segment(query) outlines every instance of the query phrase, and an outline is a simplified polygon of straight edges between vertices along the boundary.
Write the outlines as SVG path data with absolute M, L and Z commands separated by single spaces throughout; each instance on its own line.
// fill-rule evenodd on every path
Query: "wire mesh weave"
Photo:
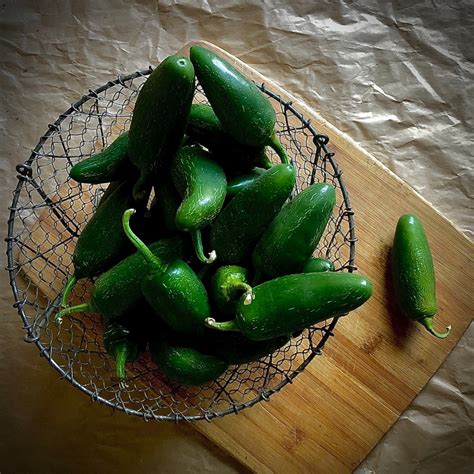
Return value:
M 74 243 L 103 189 L 99 186 L 85 186 L 68 179 L 68 170 L 77 162 L 111 143 L 118 134 L 128 129 L 135 99 L 148 74 L 152 72 L 151 68 L 116 79 L 85 95 L 51 125 L 26 162 L 17 166 L 18 182 L 10 209 L 7 243 L 8 271 L 17 309 L 24 323 L 26 342 L 35 342 L 41 353 L 61 375 L 94 399 L 114 408 L 149 419 L 188 420 L 207 419 L 237 412 L 269 397 L 294 379 L 322 349 L 337 323 L 336 318 L 306 330 L 280 350 L 256 362 L 230 367 L 218 380 L 204 387 L 188 388 L 176 385 L 164 377 L 146 354 L 127 368 L 127 387 L 121 387 L 116 377 L 113 361 L 102 345 L 100 317 L 94 314 L 80 314 L 66 318 L 61 326 L 56 325 L 53 317 L 58 309 L 60 292 L 73 268 L 71 259 Z M 315 182 L 324 181 L 334 185 L 337 193 L 337 203 L 325 234 L 314 255 L 332 259 L 338 271 L 354 271 L 355 237 L 352 208 L 333 154 L 327 149 L 328 137 L 317 133 L 310 123 L 288 103 L 262 85 L 260 89 L 267 94 L 277 110 L 277 134 L 297 170 L 298 179 L 294 194 Z M 76 298 L 85 298 L 88 289 L 87 285 L 77 288 Z M 207 102 L 198 85 L 194 102 Z M 41 227 L 38 233 L 38 221 L 49 222 Z M 276 155 L 269 151 L 270 158 L 277 163 Z

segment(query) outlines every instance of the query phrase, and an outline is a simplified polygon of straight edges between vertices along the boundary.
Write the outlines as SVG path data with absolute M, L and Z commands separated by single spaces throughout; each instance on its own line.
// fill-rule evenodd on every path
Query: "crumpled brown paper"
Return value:
M 303 100 L 339 129 L 345 132 L 407 182 L 466 233 L 474 235 L 472 204 L 473 54 L 471 44 L 474 11 L 468 1 L 383 2 L 371 0 L 321 2 L 247 1 L 85 1 L 40 2 L 31 0 L 0 1 L 1 89 L 2 93 L 0 127 L 3 137 L 0 158 L 0 189 L 2 222 L 6 221 L 11 192 L 16 182 L 14 165 L 25 160 L 50 122 L 89 89 L 99 86 L 121 73 L 128 73 L 154 64 L 192 39 L 206 39 L 231 52 Z M 3 316 L 0 334 L 0 468 L 2 472 L 78 471 L 125 472 L 231 472 L 243 469 L 187 429 L 148 423 L 90 404 L 86 397 L 58 377 L 38 355 L 36 349 L 21 342 L 23 334 L 18 316 L 11 307 L 12 295 L 4 273 L 1 280 L 0 301 Z M 359 472 L 470 472 L 469 459 L 472 455 L 472 373 L 472 327 L 444 366 L 360 468 Z

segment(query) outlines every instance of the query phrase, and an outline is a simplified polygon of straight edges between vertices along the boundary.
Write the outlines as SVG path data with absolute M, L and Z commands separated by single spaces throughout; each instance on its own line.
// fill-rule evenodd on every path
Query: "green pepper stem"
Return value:
M 151 173 L 145 171 L 141 171 L 140 177 L 138 179 L 133 188 L 133 197 L 136 202 L 142 204 L 147 200 L 151 187 L 150 183 L 151 179 Z
M 436 337 L 442 339 L 446 338 L 450 333 L 451 331 L 451 325 L 446 326 L 446 332 L 442 333 L 437 332 L 433 327 L 433 320 L 434 316 L 430 316 L 424 318 L 418 321 L 428 330 L 428 331 Z
M 120 381 L 122 381 L 126 379 L 125 365 L 128 359 L 128 348 L 126 344 L 119 344 L 115 352 L 116 374 Z
M 278 155 L 279 156 L 282 163 L 287 164 L 289 163 L 289 160 L 286 151 L 277 137 L 275 131 L 274 131 L 269 139 L 268 146 L 270 146 Z
M 154 255 L 146 245 L 132 230 L 130 226 L 130 220 L 132 215 L 136 213 L 136 209 L 129 209 L 124 212 L 122 220 L 123 228 L 125 233 L 128 238 L 146 260 L 148 264 L 150 264 L 161 272 L 163 272 L 166 270 L 166 266 L 163 261 Z
M 78 305 L 67 307 L 60 311 L 55 317 L 56 322 L 60 324 L 62 322 L 63 316 L 73 313 L 80 312 L 94 311 L 95 308 L 93 306 L 91 302 L 87 302 L 89 303 L 83 303 Z
M 245 300 L 244 304 L 249 304 L 253 301 L 254 297 L 253 290 L 250 285 L 246 283 L 241 281 L 235 282 L 230 282 L 228 288 L 226 288 L 226 292 L 229 299 L 238 298 L 240 295 L 239 293 L 245 294 Z
M 214 250 L 209 253 L 209 257 L 206 257 L 204 253 L 202 241 L 202 235 L 200 230 L 197 230 L 190 233 L 192 238 L 194 248 L 197 256 L 199 260 L 203 263 L 209 264 L 215 261 L 217 256 Z
M 206 318 L 204 322 L 205 326 L 209 327 L 210 328 L 222 331 L 232 331 L 241 332 L 241 331 L 235 319 L 233 320 L 228 321 L 224 322 L 218 322 L 213 318 Z
M 67 300 L 72 290 L 72 289 L 77 282 L 77 277 L 74 273 L 69 279 L 66 284 L 63 293 L 61 301 L 61 306 L 64 308 L 68 307 L 67 306 Z

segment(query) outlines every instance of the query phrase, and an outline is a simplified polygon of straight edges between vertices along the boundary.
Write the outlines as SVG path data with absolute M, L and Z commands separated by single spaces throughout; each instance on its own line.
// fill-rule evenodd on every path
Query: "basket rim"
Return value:
M 34 343 L 38 348 L 41 357 L 45 357 L 50 365 L 59 372 L 61 377 L 67 380 L 74 386 L 90 396 L 93 401 L 98 401 L 115 410 L 123 411 L 127 414 L 141 417 L 145 420 L 172 421 L 194 421 L 203 420 L 210 421 L 215 418 L 220 418 L 232 413 L 236 414 L 262 401 L 269 401 L 271 396 L 296 378 L 316 356 L 321 354 L 321 350 L 329 337 L 334 335 L 333 331 L 340 317 L 332 318 L 316 347 L 311 347 L 311 352 L 301 364 L 289 374 L 285 373 L 285 378 L 273 388 L 261 391 L 259 395 L 247 402 L 233 405 L 229 408 L 218 412 L 212 411 L 197 415 L 187 416 L 183 414 L 167 415 L 156 415 L 152 413 L 138 411 L 104 398 L 83 385 L 74 378 L 73 374 L 59 365 L 51 356 L 36 331 L 34 324 L 30 322 L 23 308 L 24 302 L 20 300 L 15 271 L 16 267 L 13 254 L 13 244 L 15 240 L 13 233 L 18 201 L 24 184 L 31 176 L 32 171 L 31 165 L 39 154 L 43 145 L 53 133 L 59 131 L 59 125 L 68 117 L 79 112 L 79 107 L 89 100 L 98 98 L 99 94 L 118 85 L 130 89 L 126 83 L 139 77 L 146 77 L 155 69 L 151 66 L 127 75 L 119 75 L 114 79 L 95 89 L 91 89 L 57 118 L 55 122 L 48 125 L 48 129 L 40 138 L 37 144 L 26 161 L 16 166 L 18 182 L 13 192 L 12 204 L 8 207 L 10 212 L 7 224 L 8 232 L 5 240 L 7 244 L 7 270 L 9 274 L 9 281 L 14 297 L 14 305 L 22 321 L 25 332 L 24 341 L 30 343 Z M 270 90 L 263 84 L 255 84 L 263 92 L 281 104 L 285 111 L 289 110 L 313 135 L 313 141 L 317 148 L 321 149 L 329 160 L 335 172 L 334 176 L 338 181 L 345 206 L 345 211 L 349 224 L 349 259 L 345 267 L 350 274 L 354 271 L 356 235 L 354 221 L 354 212 L 350 204 L 349 195 L 344 184 L 342 173 L 334 159 L 335 153 L 329 151 L 327 147 L 330 137 L 318 133 L 309 120 L 305 119 L 301 113 L 294 109 L 291 102 L 284 101 L 281 97 Z M 44 312 L 45 316 L 56 307 L 59 300 L 59 295 Z

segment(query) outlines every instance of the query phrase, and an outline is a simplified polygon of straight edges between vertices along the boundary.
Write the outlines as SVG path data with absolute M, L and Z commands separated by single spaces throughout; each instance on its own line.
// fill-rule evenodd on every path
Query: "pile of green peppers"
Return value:
M 103 327 L 103 347 L 115 361 L 117 377 L 122 383 L 126 376 L 126 366 L 148 350 L 163 375 L 173 382 L 185 385 L 201 385 L 214 381 L 226 371 L 229 365 L 249 363 L 266 356 L 288 343 L 294 333 L 331 318 L 345 315 L 367 301 L 372 293 L 371 282 L 362 276 L 339 272 L 332 261 L 313 257 L 336 205 L 336 191 L 330 183 L 317 183 L 307 187 L 291 199 L 297 175 L 275 130 L 276 115 L 270 101 L 253 83 L 218 55 L 200 46 L 192 46 L 189 58 L 176 55 L 166 58 L 150 75 L 139 92 L 129 130 L 121 135 L 104 150 L 76 164 L 68 173 L 77 182 L 95 184 L 110 183 L 93 215 L 78 238 L 73 258 L 75 270 L 64 290 L 61 309 L 56 316 L 59 322 L 70 313 L 91 311 L 100 314 Z M 95 278 L 89 300 L 68 307 L 69 296 L 79 278 Z M 196 78 L 203 89 L 209 104 L 193 104 Z

